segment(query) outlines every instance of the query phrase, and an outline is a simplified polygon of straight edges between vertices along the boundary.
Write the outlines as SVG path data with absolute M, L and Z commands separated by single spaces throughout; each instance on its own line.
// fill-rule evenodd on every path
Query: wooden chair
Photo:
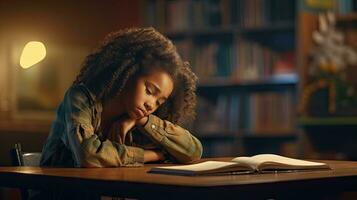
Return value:
M 39 152 L 24 152 L 23 153 L 22 148 L 20 143 L 16 143 L 12 149 L 10 150 L 10 154 L 13 167 L 14 166 L 39 166 L 40 164 L 41 153 Z M 21 196 L 24 200 L 28 199 L 29 195 L 28 190 L 25 188 L 21 188 Z

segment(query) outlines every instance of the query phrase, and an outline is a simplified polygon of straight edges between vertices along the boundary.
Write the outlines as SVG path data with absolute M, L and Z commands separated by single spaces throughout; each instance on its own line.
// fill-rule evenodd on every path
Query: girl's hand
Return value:
M 154 150 L 145 150 L 144 153 L 144 163 L 149 162 L 163 161 L 165 158 L 162 152 Z
M 121 143 L 124 143 L 125 141 L 126 134 L 135 126 L 136 122 L 136 120 L 131 118 L 128 116 L 124 116 L 115 122 L 115 127 L 116 125 L 115 132 L 111 133 L 116 135 L 113 137 L 112 138 Z
M 146 116 L 142 118 L 137 120 L 136 123 L 136 125 L 143 126 L 145 125 L 148 120 L 148 116 Z
M 126 134 L 135 126 L 144 126 L 148 120 L 148 118 L 147 116 L 140 119 L 133 119 L 131 118 L 127 115 L 125 115 L 115 122 L 114 121 L 115 129 L 115 130 L 110 137 L 111 139 L 119 142 L 120 143 L 124 143 L 125 141 Z

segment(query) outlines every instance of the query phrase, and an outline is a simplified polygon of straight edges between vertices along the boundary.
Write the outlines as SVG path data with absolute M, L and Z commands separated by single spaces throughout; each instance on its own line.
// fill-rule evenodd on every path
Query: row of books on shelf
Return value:
M 271 153 L 294 157 L 299 157 L 299 146 L 295 136 L 295 139 L 287 140 L 281 140 L 278 142 L 272 142 L 273 140 L 268 141 L 267 143 L 266 139 L 262 140 L 220 140 L 216 141 L 204 140 L 204 138 L 201 138 L 201 142 L 202 142 L 205 148 L 203 153 L 205 157 L 230 157 L 238 155 L 252 155 L 266 153 Z M 317 155 L 315 159 L 319 158 Z
M 335 11 L 338 13 L 343 14 L 347 14 L 352 13 L 357 11 L 357 0 L 336 0 L 336 4 Z
M 287 156 L 298 157 L 298 145 L 296 141 L 290 140 L 282 141 L 278 143 L 274 142 L 262 142 L 264 143 L 258 141 L 259 145 L 253 140 L 247 141 L 249 140 L 217 140 L 213 142 L 209 140 L 208 142 L 205 138 L 200 138 L 205 148 L 203 153 L 205 157 L 223 157 L 241 155 L 251 155 L 263 153 L 273 153 L 285 155 Z
M 227 26 L 250 27 L 265 26 L 282 22 L 290 22 L 294 21 L 295 15 L 295 1 L 279 0 L 166 0 L 150 0 L 145 7 L 146 9 L 146 19 L 148 24 L 157 27 L 162 30 L 169 31 L 184 31 L 191 30 L 193 26 L 196 29 L 202 29 L 220 26 L 223 27 Z
M 232 43 L 225 42 L 213 41 L 201 44 L 194 44 L 188 40 L 182 40 L 175 42 L 178 50 L 184 59 L 191 61 L 192 68 L 201 80 L 217 77 L 226 77 L 236 80 L 252 80 L 263 79 L 278 74 L 287 74 L 294 73 L 295 69 L 294 65 L 295 61 L 294 53 L 290 51 L 278 52 L 263 46 L 258 43 L 240 39 Z
M 198 133 L 200 135 L 205 135 L 216 134 L 222 132 L 236 133 L 245 130 L 243 134 L 285 134 L 293 132 L 295 128 L 294 94 L 288 91 L 283 92 L 269 92 L 255 93 L 245 96 L 237 94 L 227 95 L 221 95 L 214 101 L 200 97 L 199 100 L 197 114 L 197 119 L 194 124 L 194 128 Z

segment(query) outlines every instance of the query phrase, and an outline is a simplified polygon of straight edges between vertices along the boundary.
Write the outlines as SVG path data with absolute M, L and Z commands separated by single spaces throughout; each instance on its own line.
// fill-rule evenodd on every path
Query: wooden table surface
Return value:
M 40 189 L 61 188 L 72 190 L 84 189 L 98 191 L 99 194 L 117 196 L 135 197 L 147 199 L 161 197 L 165 199 L 195 198 L 199 198 L 203 197 L 207 199 L 222 198 L 253 197 L 275 198 L 281 196 L 295 196 L 318 195 L 330 195 L 337 194 L 343 191 L 357 191 L 357 162 L 349 161 L 321 161 L 327 163 L 331 166 L 332 170 L 307 171 L 303 172 L 238 175 L 202 176 L 193 177 L 155 174 L 147 173 L 150 168 L 157 165 L 145 165 L 144 167 L 132 168 L 120 167 L 122 168 L 51 168 L 29 167 L 0 167 L 0 186 L 9 187 L 19 187 Z

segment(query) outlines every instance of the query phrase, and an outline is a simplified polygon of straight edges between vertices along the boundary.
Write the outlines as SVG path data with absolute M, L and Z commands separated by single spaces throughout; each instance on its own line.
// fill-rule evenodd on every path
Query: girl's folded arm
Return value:
M 74 159 L 77 167 L 104 167 L 127 166 L 139 166 L 143 165 L 144 159 L 144 150 L 141 148 L 128 146 L 107 140 L 102 141 L 95 132 L 92 123 L 92 111 L 89 104 L 89 99 L 79 90 L 70 90 L 65 97 L 65 104 L 66 114 L 65 119 L 67 123 L 66 129 L 69 145 L 73 153 Z
M 202 145 L 199 140 L 195 137 L 187 130 L 166 120 L 163 120 L 153 114 L 149 115 L 147 123 L 143 126 L 139 127 L 139 130 L 151 138 L 155 142 L 159 144 L 176 160 L 181 163 L 188 163 L 196 161 L 200 159 L 202 155 Z

